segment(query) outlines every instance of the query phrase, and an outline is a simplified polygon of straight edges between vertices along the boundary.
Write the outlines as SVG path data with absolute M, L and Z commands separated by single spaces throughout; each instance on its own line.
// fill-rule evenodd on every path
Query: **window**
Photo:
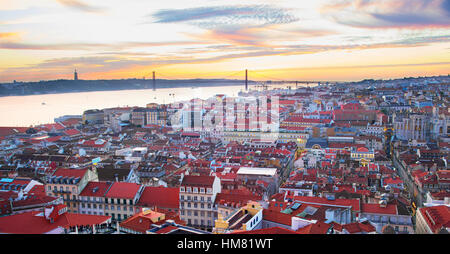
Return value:
M 124 206 L 123 209 L 125 211 L 127 211 L 127 206 Z
M 180 201 L 181 199 L 183 202 L 184 198 L 184 195 L 181 195 L 180 197 Z
M 191 191 L 191 187 L 187 187 L 187 192 L 190 193 Z
M 187 207 L 191 208 L 189 207 L 191 207 L 191 203 L 188 202 L 187 205 Z
M 205 188 L 200 188 L 200 193 L 205 193 Z
M 198 216 L 198 212 L 196 211 L 194 211 L 194 216 Z
M 193 199 L 195 201 L 197 201 L 197 196 L 194 196 Z
M 185 188 L 184 187 L 180 187 L 180 192 L 185 192 Z
M 51 190 L 51 186 L 48 186 L 48 190 L 50 191 Z
M 121 206 L 117 206 L 117 210 L 120 211 L 121 210 Z
M 112 204 L 111 206 L 111 210 L 115 210 L 115 208 Z
M 202 196 L 201 195 L 200 199 L 203 203 L 204 200 L 204 197 Z
M 187 212 L 188 217 L 189 215 L 190 217 L 192 213 L 189 209 Z
M 201 208 L 204 208 L 204 204 L 202 202 L 201 204 Z
M 183 210 L 181 210 L 181 215 L 185 215 L 185 211 Z
M 198 193 L 198 188 L 196 187 L 194 187 L 193 190 L 194 193 Z
M 108 205 L 105 205 L 105 209 L 109 209 Z
M 194 208 L 197 208 L 197 203 L 194 203 Z
M 96 209 L 97 209 L 97 205 L 95 204 L 93 204 L 93 208 Z
M 101 209 L 102 209 L 102 205 L 99 205 L 98 208 Z
M 75 187 L 72 187 L 72 192 L 75 193 Z
M 91 204 L 87 204 L 87 208 L 91 208 Z

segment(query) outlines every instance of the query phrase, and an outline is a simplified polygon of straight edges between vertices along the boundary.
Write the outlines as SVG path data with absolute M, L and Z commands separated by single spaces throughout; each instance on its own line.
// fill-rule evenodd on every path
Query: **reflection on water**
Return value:
M 238 93 L 245 87 L 241 86 L 218 86 L 214 87 L 202 87 L 194 88 L 190 87 L 182 88 L 162 88 L 155 91 L 151 89 L 139 90 L 106 91 L 40 95 L 20 96 L 0 97 L 0 126 L 29 126 L 53 122 L 54 118 L 65 115 L 82 115 L 83 111 L 90 109 L 100 109 L 113 107 L 134 106 L 145 107 L 147 103 L 169 103 L 197 98 L 206 99 L 217 94 L 225 94 L 229 96 L 238 96 Z M 271 86 L 272 89 L 276 87 L 279 88 L 287 86 L 276 85 L 278 86 Z

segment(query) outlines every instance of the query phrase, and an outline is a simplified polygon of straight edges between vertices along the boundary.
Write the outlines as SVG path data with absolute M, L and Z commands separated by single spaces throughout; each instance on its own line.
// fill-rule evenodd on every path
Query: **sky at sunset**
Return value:
M 155 1 L 133 0 L 0 0 L 0 82 L 71 79 L 76 68 L 81 79 L 111 79 L 151 77 L 152 71 L 156 71 L 159 78 L 183 79 L 188 78 L 228 78 L 243 79 L 244 70 L 249 69 L 249 79 L 354 81 L 370 78 L 379 79 L 440 75 L 448 75 L 450 68 L 450 0 L 266 0 L 230 0 L 226 1 L 210 0 L 175 0 Z

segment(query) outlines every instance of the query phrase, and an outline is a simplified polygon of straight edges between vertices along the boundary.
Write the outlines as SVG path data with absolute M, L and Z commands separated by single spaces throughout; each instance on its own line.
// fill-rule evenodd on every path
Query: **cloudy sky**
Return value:
M 81 79 L 150 78 L 153 70 L 162 78 L 243 78 L 243 69 L 249 69 L 250 79 L 259 80 L 269 79 L 290 80 L 328 80 L 332 81 L 359 80 L 367 78 L 392 78 L 416 76 L 447 75 L 450 69 L 450 0 L 238 0 L 176 0 L 154 1 L 132 0 L 0 0 L 0 82 L 46 80 L 73 77 L 73 70 L 77 69 Z

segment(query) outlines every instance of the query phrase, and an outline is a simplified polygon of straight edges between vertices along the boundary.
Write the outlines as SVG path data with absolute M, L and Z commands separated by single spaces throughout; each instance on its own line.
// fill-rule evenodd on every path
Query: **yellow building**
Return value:
M 351 158 L 352 160 L 356 160 L 360 162 L 361 166 L 365 166 L 370 162 L 374 160 L 374 153 L 373 149 L 370 149 L 370 150 L 364 147 L 361 147 L 356 149 L 353 147 L 351 151 Z
M 82 169 L 74 169 L 58 168 L 54 173 L 48 180 L 45 186 L 46 194 L 49 196 L 58 197 L 62 197 L 66 206 L 67 206 L 68 212 L 74 213 L 78 213 L 79 211 L 78 203 L 79 195 L 89 181 L 98 181 L 98 176 L 95 168 L 90 169 L 86 168 Z
M 218 219 L 215 220 L 215 225 L 212 233 L 220 234 L 227 233 L 238 230 L 239 231 L 243 230 L 244 231 L 251 230 L 260 229 L 263 216 L 263 208 L 258 202 L 250 201 L 245 206 L 237 210 L 233 213 L 224 219 L 222 213 L 218 212 Z

